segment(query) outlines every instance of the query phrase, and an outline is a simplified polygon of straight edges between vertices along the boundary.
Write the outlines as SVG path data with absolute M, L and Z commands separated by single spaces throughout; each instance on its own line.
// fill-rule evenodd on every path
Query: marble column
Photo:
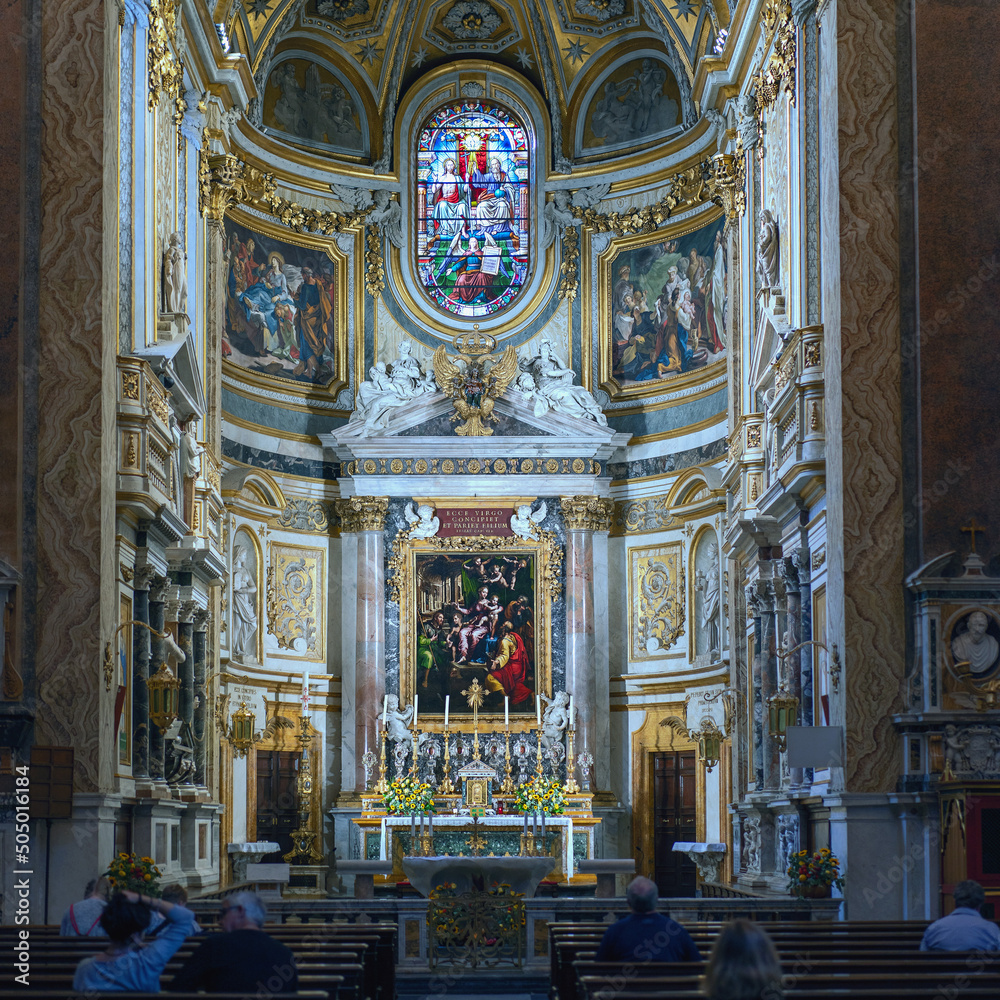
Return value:
M 801 641 L 805 642 L 813 640 L 811 613 L 810 557 L 808 548 L 802 547 L 791 554 L 796 564 L 799 589 L 800 628 Z M 797 664 L 800 680 L 800 724 L 810 726 L 814 724 L 813 684 L 813 665 L 815 661 L 816 647 L 804 646 L 797 655 Z M 809 767 L 803 770 L 802 787 L 806 788 L 810 787 L 813 779 L 813 768 Z
M 354 715 L 353 719 L 344 719 L 345 728 L 349 724 L 354 730 L 355 767 L 355 790 L 364 789 L 364 768 L 360 755 L 368 734 L 370 746 L 375 747 L 375 721 L 380 711 L 386 690 L 385 661 L 385 560 L 384 529 L 388 506 L 388 497 L 351 497 L 338 502 L 338 512 L 342 521 L 342 531 L 357 534 L 357 592 Z
M 181 722 L 193 732 L 194 702 L 194 650 L 193 646 L 194 630 L 193 617 L 198 607 L 194 601 L 181 601 L 177 610 L 178 632 L 178 644 L 186 658 L 178 664 L 178 674 L 181 682 L 179 692 L 179 715 Z M 188 785 L 193 784 L 192 776 L 189 775 L 182 784 Z
M 801 628 L 801 600 L 797 564 L 793 557 L 783 557 L 781 564 L 781 572 L 785 590 L 785 607 L 786 621 L 782 652 L 792 649 L 802 641 Z M 799 700 L 794 724 L 802 725 L 802 694 L 800 663 L 800 650 L 782 660 L 780 680 L 784 682 L 790 694 Z M 799 767 L 790 767 L 789 772 L 790 785 L 794 788 L 800 787 L 803 779 L 803 770 Z
M 750 666 L 750 686 L 749 695 L 751 707 L 751 728 L 750 739 L 752 750 L 752 765 L 756 789 L 761 790 L 764 785 L 763 758 L 764 750 L 764 735 L 766 731 L 766 707 L 762 698 L 762 642 L 763 587 L 761 581 L 754 581 L 748 585 L 745 592 L 747 625 L 753 624 L 753 642 Z
M 206 785 L 206 747 L 205 738 L 208 713 L 208 694 L 206 690 L 208 637 L 207 632 L 211 622 L 211 612 L 200 609 L 193 614 L 193 682 L 198 701 L 193 710 L 192 732 L 194 741 L 195 761 L 195 769 L 194 782 L 201 787 Z
M 149 622 L 152 629 L 162 633 L 165 625 L 165 603 L 166 593 L 170 583 L 168 579 L 163 577 L 155 577 L 151 583 L 149 593 Z M 163 782 L 165 761 L 163 732 L 158 726 L 151 722 L 149 726 L 149 777 L 156 781 Z M 162 640 L 152 636 L 149 675 L 154 675 L 165 661 L 165 652 Z
M 147 684 L 149 675 L 151 635 L 148 629 L 138 625 L 132 627 L 132 772 L 135 779 L 145 779 L 149 777 L 149 698 Z M 149 587 L 154 573 L 149 567 L 140 567 L 135 572 L 133 583 L 133 619 L 149 624 Z
M 597 634 L 598 614 L 595 601 L 595 532 L 608 533 L 614 506 L 611 501 L 593 496 L 561 497 L 561 505 L 566 531 L 565 593 L 566 617 L 565 689 L 573 698 L 576 717 L 576 748 L 578 753 L 585 748 L 594 754 L 597 789 L 607 788 L 610 771 L 610 753 L 609 688 L 606 597 L 602 635 L 599 643 Z M 603 656 L 598 658 L 598 645 L 603 651 Z
M 776 740 L 769 734 L 768 715 L 768 700 L 778 690 L 778 662 L 777 653 L 779 638 L 777 634 L 777 582 L 773 579 L 762 581 L 763 595 L 763 606 L 761 618 L 761 696 L 764 715 L 763 738 L 763 765 L 764 789 L 770 791 L 781 787 L 780 756 Z

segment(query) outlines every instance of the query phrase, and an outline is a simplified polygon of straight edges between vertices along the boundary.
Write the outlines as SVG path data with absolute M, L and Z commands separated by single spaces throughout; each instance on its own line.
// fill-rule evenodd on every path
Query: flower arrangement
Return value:
M 427 783 L 418 781 L 415 777 L 408 775 L 391 782 L 382 797 L 383 804 L 390 815 L 433 814 L 435 810 L 432 787 Z
M 521 813 L 532 814 L 541 812 L 547 815 L 561 815 L 564 811 L 566 799 L 562 784 L 555 778 L 537 776 L 518 787 L 515 798 L 515 805 Z
M 833 885 L 842 890 L 844 882 L 839 869 L 839 860 L 829 849 L 824 847 L 817 852 L 801 851 L 791 856 L 791 863 L 788 868 L 789 882 L 788 888 L 794 895 L 803 896 L 813 895 L 812 889 L 818 888 L 825 889 Z
M 103 874 L 116 890 L 129 890 L 153 897 L 162 895 L 158 883 L 161 873 L 154 863 L 152 858 L 122 852 L 118 854 Z

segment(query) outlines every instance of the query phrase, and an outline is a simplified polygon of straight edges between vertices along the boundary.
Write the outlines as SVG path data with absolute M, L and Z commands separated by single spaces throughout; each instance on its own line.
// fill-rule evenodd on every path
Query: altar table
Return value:
M 402 868 L 412 885 L 426 898 L 436 886 L 446 883 L 453 883 L 458 894 L 469 892 L 477 888 L 488 890 L 494 884 L 508 883 L 512 890 L 529 898 L 533 897 L 538 885 L 552 869 L 552 857 L 465 857 L 439 856 L 435 857 L 403 857 Z

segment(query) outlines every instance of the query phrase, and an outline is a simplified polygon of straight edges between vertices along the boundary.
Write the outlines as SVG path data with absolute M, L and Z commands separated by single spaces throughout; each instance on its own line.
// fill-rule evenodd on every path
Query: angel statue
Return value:
M 411 501 L 405 508 L 404 515 L 407 521 L 412 526 L 408 537 L 416 539 L 436 536 L 440 523 L 439 518 L 434 515 L 434 509 L 431 505 L 421 504 L 414 509 L 414 505 Z
M 439 346 L 433 357 L 434 376 L 442 391 L 453 398 L 454 413 L 451 418 L 453 422 L 460 419 L 464 422 L 456 428 L 456 434 L 463 436 L 490 436 L 494 431 L 488 424 L 496 421 L 493 412 L 495 402 L 519 374 L 517 354 L 512 344 L 508 346 L 499 358 L 489 357 L 483 361 L 461 354 L 457 355 L 457 363 L 450 360 L 443 346 Z M 492 360 L 492 364 L 487 370 L 485 364 Z
M 412 743 L 412 734 L 408 728 L 413 716 L 413 705 L 400 709 L 398 696 L 394 694 L 389 694 L 387 711 L 384 717 L 388 729 L 390 741 L 394 743 Z
M 517 506 L 515 515 L 511 519 L 510 526 L 514 533 L 523 539 L 528 540 L 537 537 L 538 527 L 546 517 L 547 511 L 546 503 L 542 501 L 537 509 L 532 511 L 530 504 L 524 504 Z
M 563 690 L 555 693 L 552 699 L 543 694 L 539 696 L 546 705 L 542 719 L 542 737 L 543 745 L 547 747 L 555 743 L 560 743 L 569 724 L 569 694 Z

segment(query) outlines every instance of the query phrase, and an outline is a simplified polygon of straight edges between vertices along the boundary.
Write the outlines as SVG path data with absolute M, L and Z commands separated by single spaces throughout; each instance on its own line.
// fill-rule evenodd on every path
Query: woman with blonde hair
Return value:
M 705 996 L 710 1000 L 782 1000 L 783 995 L 781 966 L 774 945 L 765 930 L 748 920 L 737 920 L 724 926 L 716 940 L 706 967 Z

